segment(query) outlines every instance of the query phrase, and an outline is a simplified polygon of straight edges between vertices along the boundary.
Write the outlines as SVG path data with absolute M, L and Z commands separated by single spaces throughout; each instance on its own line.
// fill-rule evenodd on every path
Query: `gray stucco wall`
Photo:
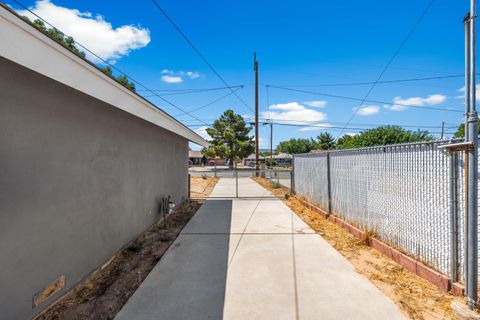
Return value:
M 177 203 L 187 195 L 187 176 L 188 142 L 184 138 L 6 60 L 0 57 L 0 315 L 0 319 L 25 319 L 34 315 L 90 272 L 101 265 L 118 250 L 157 220 L 157 205 L 160 197 L 170 194 Z M 32 296 L 62 275 L 66 276 L 66 287 L 39 307 L 32 309 Z

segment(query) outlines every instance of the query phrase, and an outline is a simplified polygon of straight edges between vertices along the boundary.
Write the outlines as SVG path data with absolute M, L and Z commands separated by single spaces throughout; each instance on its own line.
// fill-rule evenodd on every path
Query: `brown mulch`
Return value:
M 358 239 L 339 226 L 324 218 L 320 215 L 304 206 L 298 198 L 291 195 L 290 190 L 284 187 L 274 188 L 269 180 L 253 177 L 255 181 L 270 191 L 279 198 L 313 229 L 326 240 L 338 251 L 349 260 L 359 273 L 371 280 L 382 292 L 398 305 L 401 310 L 411 319 L 439 320 L 444 319 L 458 319 L 452 312 L 451 304 L 455 298 L 449 294 L 441 291 L 430 283 L 405 269 L 395 262 L 374 249 L 366 245 L 368 239 Z
M 172 213 L 164 220 L 158 222 L 143 233 L 134 241 L 114 256 L 104 265 L 67 293 L 56 303 L 52 305 L 36 317 L 35 320 L 89 320 L 102 320 L 113 319 L 127 301 L 154 267 L 201 205 L 202 201 L 194 201 L 188 200 L 176 207 Z M 203 192 L 210 192 L 217 181 L 211 182 L 207 187 L 202 188 Z

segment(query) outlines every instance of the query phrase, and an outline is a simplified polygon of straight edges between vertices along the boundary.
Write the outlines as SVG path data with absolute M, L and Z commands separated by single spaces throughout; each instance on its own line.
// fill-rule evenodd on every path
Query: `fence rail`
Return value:
M 437 147 L 450 143 L 448 141 L 431 142 L 396 145 L 295 155 L 294 160 L 294 188 L 296 193 L 303 196 L 332 213 L 363 229 L 371 230 L 384 241 L 456 280 L 462 280 L 464 276 L 464 239 L 463 230 L 465 206 L 464 159 L 463 152 L 450 153 Z

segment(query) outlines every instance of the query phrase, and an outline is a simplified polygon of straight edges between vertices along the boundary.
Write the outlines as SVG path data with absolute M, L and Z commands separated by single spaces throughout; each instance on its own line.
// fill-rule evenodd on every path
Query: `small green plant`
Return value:
M 275 181 L 271 181 L 271 186 L 274 190 L 275 189 L 281 188 L 281 185 L 278 180 L 273 180 Z

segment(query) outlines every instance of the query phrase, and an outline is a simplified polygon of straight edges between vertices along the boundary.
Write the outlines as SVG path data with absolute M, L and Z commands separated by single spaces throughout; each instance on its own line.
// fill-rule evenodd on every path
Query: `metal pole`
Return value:
M 295 165 L 294 167 L 295 161 L 295 156 L 293 155 L 291 167 L 291 172 L 290 170 L 291 178 L 290 176 L 291 181 L 290 186 L 291 193 L 294 194 L 295 192 L 295 175 L 294 170 L 295 172 Z
M 328 210 L 328 214 L 332 214 L 331 195 L 331 173 L 330 156 L 330 152 L 327 152 L 327 182 L 328 198 L 327 202 Z
M 273 122 L 270 122 L 270 167 L 273 168 Z
M 445 139 L 444 138 L 444 127 L 445 123 L 446 122 L 442 121 L 441 132 L 441 140 Z
M 476 41 L 475 37 L 476 1 L 471 0 L 470 17 L 469 29 L 470 31 L 470 79 L 468 96 L 469 96 L 470 107 L 467 115 L 468 133 L 468 137 L 469 141 L 473 142 L 473 147 L 468 152 L 469 156 L 468 169 L 468 196 L 467 221 L 468 225 L 467 232 L 467 262 L 468 266 L 467 283 L 467 299 L 469 307 L 472 309 L 476 308 L 477 299 L 478 265 L 478 206 L 478 192 L 477 188 L 478 184 L 478 118 L 476 108 L 476 82 L 475 78 L 476 68 Z
M 469 141 L 468 128 L 468 116 L 470 109 L 470 99 L 469 95 L 470 85 L 470 13 L 467 13 L 464 18 L 465 44 L 465 106 L 464 135 L 465 141 Z M 464 207 L 465 205 L 464 220 L 463 232 L 464 238 L 464 248 L 463 252 L 464 258 L 464 263 L 463 270 L 464 268 L 465 286 L 465 290 L 468 286 L 466 279 L 468 272 L 468 265 L 467 261 L 468 249 L 468 244 L 466 239 L 468 238 L 468 220 L 467 216 L 468 200 L 468 183 L 466 183 L 468 181 L 469 161 L 469 155 L 468 151 L 465 151 L 464 156 L 464 179 L 465 183 L 464 191 Z
M 452 282 L 458 282 L 458 265 L 459 261 L 458 248 L 458 174 L 457 170 L 458 164 L 458 154 L 454 151 L 450 153 L 450 210 L 451 232 L 451 274 Z
M 238 170 L 234 169 L 235 170 L 236 186 L 236 198 L 238 198 Z
M 465 112 L 464 131 L 465 141 L 469 141 L 468 135 L 467 122 L 467 116 L 470 109 L 470 100 L 468 93 L 470 86 L 470 15 L 471 14 L 467 13 L 464 18 L 465 43 Z
M 191 197 L 191 175 L 192 174 L 188 173 L 188 191 L 187 191 L 188 193 L 187 198 L 190 199 Z
M 258 176 L 259 166 L 259 135 L 258 110 L 259 112 L 258 105 L 258 62 L 256 59 L 256 53 L 254 53 L 254 61 L 255 83 L 255 160 L 256 176 Z

